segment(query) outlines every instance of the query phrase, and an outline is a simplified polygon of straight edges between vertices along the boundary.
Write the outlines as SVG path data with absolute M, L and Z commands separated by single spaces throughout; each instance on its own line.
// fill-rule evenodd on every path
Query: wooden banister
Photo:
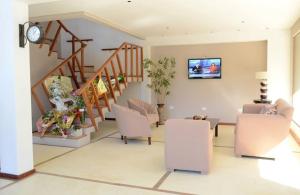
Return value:
M 54 48 L 58 39 L 58 37 L 60 33 L 62 27 L 63 26 L 59 25 L 58 30 L 57 30 L 53 41 L 50 47 L 48 55 L 49 57 L 51 55 Z
M 130 52 L 130 63 L 131 73 L 131 77 L 133 74 L 133 59 L 134 61 L 133 56 L 133 47 L 131 47 Z M 131 78 L 131 82 L 132 80 L 134 78 Z
M 143 59 L 144 61 L 143 56 L 143 49 L 141 46 L 140 50 L 141 48 L 141 54 L 140 58 L 141 64 L 141 73 L 142 81 L 144 81 L 144 68 Z
M 52 21 L 49 21 L 46 28 L 44 36 L 44 38 L 41 42 L 39 47 L 42 48 L 45 40 L 47 39 L 47 36 L 51 27 L 52 23 Z
M 58 65 L 49 72 L 32 86 L 32 88 L 34 88 L 38 86 L 40 84 L 50 76 L 58 70 L 58 69 L 67 64 L 68 61 L 69 63 L 69 59 L 70 60 L 80 52 L 83 48 L 78 49 L 75 53 L 74 53 Z
M 128 48 L 126 43 L 125 48 L 125 74 L 126 78 L 125 79 L 127 83 L 128 81 Z
M 85 45 L 87 44 L 83 43 L 84 42 L 80 40 L 77 36 L 67 29 L 65 25 L 59 20 L 56 20 L 64 30 L 68 33 L 73 37 L 76 39 L 74 40 L 76 40 Z
M 48 98 L 49 96 L 48 92 L 44 84 L 44 81 L 51 76 L 55 75 L 70 76 L 74 83 L 77 89 L 77 94 L 82 96 L 83 99 L 86 106 L 88 115 L 95 129 L 98 130 L 93 109 L 96 108 L 100 116 L 104 121 L 104 115 L 102 110 L 103 106 L 100 103 L 101 97 L 104 102 L 104 107 L 107 107 L 111 112 L 111 108 L 109 103 L 107 94 L 105 93 L 99 95 L 98 90 L 94 82 L 106 76 L 107 86 L 111 97 L 116 103 L 116 97 L 115 90 L 119 90 L 120 96 L 122 93 L 121 84 L 119 81 L 119 75 L 124 76 L 124 84 L 126 89 L 128 82 L 128 77 L 143 78 L 142 64 L 140 67 L 139 61 L 143 61 L 143 48 L 137 45 L 125 42 L 117 48 L 114 48 L 114 52 L 87 81 L 84 76 L 85 58 L 85 49 L 87 45 L 83 42 L 88 40 L 81 40 L 69 30 L 67 28 L 61 21 L 57 20 L 58 27 L 49 49 L 49 56 L 54 50 L 54 48 L 57 43 L 59 36 L 62 30 L 70 34 L 72 38 L 72 54 L 56 66 L 51 70 L 32 86 L 32 94 L 42 114 L 46 113 L 46 108 L 37 94 L 37 87 L 41 87 Z M 75 71 L 78 68 L 82 82 L 84 82 L 80 87 Z M 52 24 L 52 27 L 54 21 L 50 21 L 47 26 L 46 33 L 47 35 L 50 30 Z M 80 48 L 76 50 L 75 46 L 75 42 L 80 44 Z M 121 60 L 120 56 L 123 56 L 124 51 L 125 62 Z M 116 82 L 113 84 L 111 80 L 113 78 Z M 128 61 L 130 57 L 130 67 Z M 127 75 L 130 70 L 131 75 Z M 136 75 L 133 75 L 134 71 Z
M 138 50 L 139 52 L 138 48 L 134 51 L 136 51 L 136 69 L 137 81 L 139 81 L 139 76 L 138 78 L 139 72 L 139 54 Z

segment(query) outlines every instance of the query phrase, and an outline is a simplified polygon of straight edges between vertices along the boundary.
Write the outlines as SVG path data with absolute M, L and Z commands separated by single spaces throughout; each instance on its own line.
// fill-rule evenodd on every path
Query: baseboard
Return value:
M 105 118 L 105 120 L 115 121 L 117 119 L 115 118 Z
M 0 178 L 4 178 L 18 180 L 22 179 L 31 175 L 34 173 L 35 173 L 35 169 L 33 169 L 20 175 L 17 175 L 5 173 L 0 172 Z
M 222 122 L 220 122 L 219 125 L 223 125 L 234 126 L 236 125 L 236 123 Z
M 267 157 L 253 156 L 245 155 L 241 155 L 241 157 L 248 158 L 256 159 L 269 160 L 275 160 L 275 158 L 273 157 Z
M 234 126 L 237 124 L 235 123 L 223 122 L 219 122 L 219 125 L 223 125 Z M 105 118 L 105 120 L 115 121 L 117 119 L 115 118 Z

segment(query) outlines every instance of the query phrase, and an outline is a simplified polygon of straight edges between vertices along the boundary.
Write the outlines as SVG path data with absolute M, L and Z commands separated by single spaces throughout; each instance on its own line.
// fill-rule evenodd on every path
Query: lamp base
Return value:
M 256 104 L 261 104 L 259 103 L 264 104 L 271 104 L 272 102 L 272 100 L 262 99 L 256 99 L 252 101 Z

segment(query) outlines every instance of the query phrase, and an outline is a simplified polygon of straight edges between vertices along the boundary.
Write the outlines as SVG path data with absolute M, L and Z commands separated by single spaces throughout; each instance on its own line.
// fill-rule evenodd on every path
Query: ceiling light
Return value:
M 241 23 L 245 23 L 244 19 L 243 21 L 242 19 Z
M 129 0 L 126 2 L 130 3 L 133 1 Z

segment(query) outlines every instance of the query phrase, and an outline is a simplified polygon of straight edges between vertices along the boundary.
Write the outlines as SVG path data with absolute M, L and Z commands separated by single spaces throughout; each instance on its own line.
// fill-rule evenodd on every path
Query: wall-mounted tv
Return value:
M 211 79 L 215 78 L 220 79 L 221 77 L 221 58 L 199 58 L 197 59 L 188 59 L 188 78 L 191 79 Z

